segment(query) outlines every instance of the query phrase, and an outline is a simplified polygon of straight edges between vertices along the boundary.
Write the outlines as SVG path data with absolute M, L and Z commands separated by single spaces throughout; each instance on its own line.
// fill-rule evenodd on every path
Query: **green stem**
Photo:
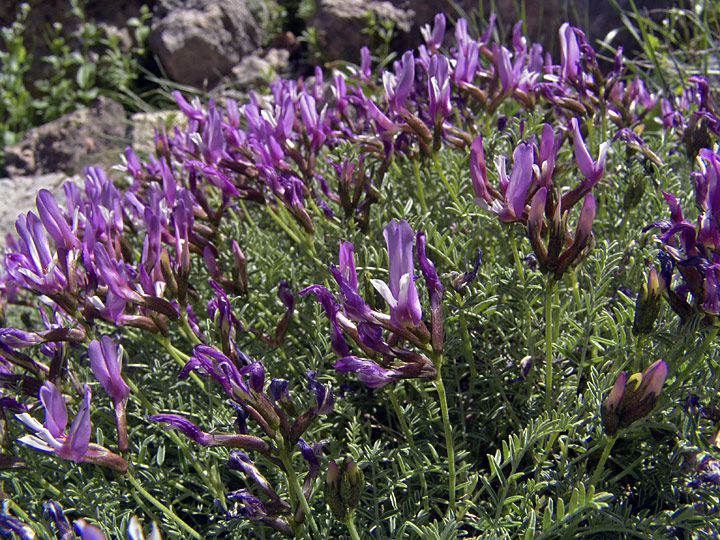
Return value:
M 190 357 L 190 356 L 177 349 L 167 338 L 156 336 L 157 340 L 165 349 L 181 368 L 185 366 Z M 193 370 L 189 373 L 191 378 L 201 389 L 205 390 L 205 385 L 198 375 Z
M 436 152 L 433 156 L 433 160 L 435 167 L 442 182 L 448 193 L 459 208 L 463 208 L 461 204 L 454 189 L 450 185 L 444 172 L 439 161 Z
M 352 540 L 360 540 L 360 537 L 354 523 L 354 510 L 349 510 L 348 514 L 345 522 L 349 532 Z
M 517 275 L 518 280 L 522 279 L 524 282 L 524 278 L 522 266 L 519 256 L 517 245 L 512 229 L 508 227 L 508 235 L 510 242 L 512 252 L 514 261 L 515 268 Z
M 455 509 L 456 483 L 455 457 L 454 446 L 449 416 L 446 393 L 442 377 L 442 354 L 438 353 L 433 355 L 433 361 L 437 374 L 434 381 L 439 400 L 440 406 L 447 452 L 448 464 L 449 485 L 448 489 L 449 493 L 448 498 L 448 512 L 453 514 Z
M 397 417 L 402 431 L 408 443 L 420 475 L 421 486 L 423 491 L 422 498 L 423 507 L 426 513 L 429 513 L 429 507 L 427 483 L 423 466 L 419 459 L 420 454 L 417 450 L 412 433 L 402 412 L 396 395 L 392 388 L 388 392 L 392 406 Z
M 284 467 L 290 490 L 291 500 L 295 508 L 298 501 L 302 507 L 305 514 L 305 519 L 309 522 L 315 538 L 321 538 L 320 532 L 314 520 L 312 511 L 305 497 L 292 464 L 291 456 L 286 447 L 285 441 L 280 437 L 277 441 L 279 455 Z
M 591 486 L 595 487 L 597 484 L 604 469 L 607 460 L 613 447 L 616 440 L 618 439 L 616 435 L 608 438 L 602 454 L 593 474 L 590 483 Z
M 553 398 L 553 368 L 552 364 L 553 356 L 552 352 L 553 344 L 552 306 L 553 304 L 553 293 L 556 282 L 552 277 L 548 276 L 546 287 L 545 304 L 545 407 L 547 411 L 551 410 Z
M 425 198 L 424 186 L 422 180 L 420 176 L 419 165 L 420 167 L 419 160 L 415 159 L 412 159 L 412 166 L 417 189 L 417 193 L 423 213 L 423 214 L 427 214 L 428 210 L 427 205 Z
M 180 529 L 184 531 L 192 537 L 201 540 L 204 538 L 200 534 L 188 525 L 168 507 L 161 502 L 144 489 L 142 485 L 131 475 L 127 475 L 126 477 L 129 482 L 135 489 L 138 493 L 167 516 L 168 519 L 176 524 Z

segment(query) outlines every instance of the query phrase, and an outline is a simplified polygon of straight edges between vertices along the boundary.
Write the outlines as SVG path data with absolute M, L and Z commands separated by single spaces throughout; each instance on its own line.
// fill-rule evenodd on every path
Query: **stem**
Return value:
M 440 404 L 445 439 L 447 452 L 449 483 L 448 511 L 454 513 L 455 507 L 456 474 L 455 467 L 455 458 L 454 447 L 447 403 L 447 398 L 441 372 L 442 366 L 442 355 L 439 353 L 433 355 L 433 361 L 437 374 L 434 380 Z
M 321 538 L 320 532 L 314 520 L 311 509 L 305 497 L 292 464 L 291 456 L 287 449 L 283 439 L 278 439 L 278 452 L 286 473 L 290 490 L 291 499 L 294 507 L 298 501 L 302 507 L 305 514 L 305 519 L 309 522 L 315 538 Z
M 412 159 L 412 165 L 413 171 L 416 183 L 417 191 L 418 196 L 423 213 L 423 214 L 427 214 L 428 210 L 425 198 L 424 187 L 420 176 L 419 165 L 419 161 L 416 159 Z
M 156 340 L 160 343 L 181 368 L 185 366 L 190 357 L 190 356 L 184 353 L 172 345 L 167 338 L 156 336 Z M 205 385 L 198 375 L 193 370 L 189 374 L 191 379 L 202 389 L 205 390 Z
M 616 440 L 617 440 L 617 435 L 609 437 L 607 441 L 604 449 L 599 461 L 591 478 L 590 485 L 594 487 L 596 486 L 604 469 L 605 464 L 608 458 Z
M 414 439 L 411 432 L 404 415 L 401 410 L 397 397 L 391 388 L 388 393 L 392 405 L 399 422 L 402 431 L 410 447 L 414 459 L 418 468 L 420 475 L 421 486 L 423 491 L 422 501 L 425 512 L 429 513 L 429 503 L 427 495 L 427 483 L 424 472 L 424 468 L 418 457 L 420 455 L 415 445 Z
M 360 537 L 354 523 L 354 510 L 349 510 L 348 514 L 345 522 L 349 532 L 352 540 L 360 540 Z
M 545 409 L 550 412 L 553 398 L 553 372 L 552 359 L 553 337 L 552 314 L 553 292 L 556 283 L 554 279 L 548 276 L 546 287 L 545 306 L 545 399 Z
M 165 515 L 181 529 L 187 533 L 192 537 L 201 540 L 204 538 L 200 534 L 188 525 L 169 508 L 162 503 L 143 488 L 143 486 L 131 475 L 127 475 L 126 477 L 130 484 L 134 487 L 136 491 L 157 508 L 162 511 Z

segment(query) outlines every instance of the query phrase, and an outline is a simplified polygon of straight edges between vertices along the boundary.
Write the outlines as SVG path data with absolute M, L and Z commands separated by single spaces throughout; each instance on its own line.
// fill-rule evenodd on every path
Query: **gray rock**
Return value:
M 257 13 L 261 11 L 257 3 L 238 0 L 215 1 L 211 0 L 161 0 L 156 7 L 152 22 L 149 43 L 153 53 L 157 55 L 170 77 L 175 81 L 200 87 L 206 82 L 211 85 L 219 80 L 221 76 L 228 73 L 243 57 L 259 47 L 265 37 L 263 27 L 256 19 L 251 8 Z
M 151 153 L 155 153 L 155 128 L 160 129 L 163 124 L 168 134 L 172 135 L 174 125 L 183 128 L 187 126 L 187 118 L 178 110 L 171 110 L 167 111 L 160 111 L 148 113 L 135 113 L 130 118 L 130 125 L 132 145 L 135 152 L 141 155 Z
M 342 58 L 357 61 L 360 57 L 360 49 L 363 45 L 367 45 L 367 36 L 360 31 L 367 25 L 369 12 L 377 20 L 391 20 L 400 34 L 408 34 L 414 23 L 414 11 L 397 8 L 389 1 L 341 0 L 318 0 L 317 8 L 310 22 L 316 33 L 319 45 L 324 53 L 332 59 Z
M 37 192 L 41 189 L 47 189 L 57 195 L 59 201 L 65 201 L 62 192 L 62 185 L 69 180 L 79 184 L 81 180 L 80 176 L 69 177 L 61 172 L 41 175 L 11 178 L 0 178 L 0 191 L 3 195 L 3 203 L 0 207 L 0 249 L 5 245 L 5 239 L 8 232 L 16 236 L 15 223 L 17 216 L 21 213 L 25 213 L 31 210 L 37 213 L 35 202 Z
M 122 105 L 108 98 L 98 97 L 88 108 L 75 111 L 48 123 L 27 131 L 23 140 L 16 144 L 5 148 L 7 173 L 12 177 L 61 172 L 72 174 L 79 172 L 83 167 L 92 164 L 107 164 L 107 154 L 112 154 L 112 163 L 116 162 L 117 151 L 123 147 L 126 133 L 126 117 Z
M 264 54 L 257 52 L 243 58 L 240 63 L 232 68 L 233 80 L 228 83 L 239 89 L 250 89 L 265 85 L 278 76 L 286 73 L 289 68 L 289 51 L 281 49 L 271 49 Z

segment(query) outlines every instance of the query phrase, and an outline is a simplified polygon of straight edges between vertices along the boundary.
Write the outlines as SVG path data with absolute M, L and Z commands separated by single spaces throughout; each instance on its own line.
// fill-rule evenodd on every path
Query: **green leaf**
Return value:
M 96 65 L 93 63 L 86 63 L 81 66 L 78 70 L 76 76 L 76 80 L 79 87 L 83 90 L 87 90 L 93 85 L 95 81 Z

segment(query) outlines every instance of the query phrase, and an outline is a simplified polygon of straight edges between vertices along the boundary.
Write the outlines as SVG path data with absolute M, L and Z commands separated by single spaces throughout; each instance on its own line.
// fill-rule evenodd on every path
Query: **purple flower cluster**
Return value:
M 305 496 L 309 495 L 320 468 L 319 460 L 323 444 L 307 445 L 302 436 L 314 419 L 333 410 L 334 398 L 331 388 L 318 382 L 314 371 L 307 370 L 308 389 L 314 393 L 314 402 L 302 413 L 298 413 L 288 391 L 288 381 L 274 378 L 266 385 L 264 365 L 242 354 L 243 363 L 239 368 L 235 362 L 216 349 L 206 345 L 198 345 L 178 377 L 185 378 L 192 371 L 202 376 L 209 376 L 219 383 L 235 408 L 237 416 L 233 432 L 206 432 L 182 415 L 171 413 L 154 414 L 147 418 L 152 421 L 165 423 L 202 446 L 222 446 L 259 452 L 274 464 L 282 467 L 281 453 L 297 446 L 309 467 L 305 480 Z M 263 521 L 282 533 L 292 530 L 286 518 L 291 506 L 279 497 L 267 479 L 263 476 L 244 451 L 234 451 L 228 464 L 230 468 L 241 471 L 262 489 L 271 501 L 264 503 L 245 489 L 230 492 L 226 497 L 235 503 L 231 516 Z M 252 419 L 266 437 L 248 434 L 247 419 Z
M 583 178 L 576 186 L 562 195 L 553 183 L 553 175 L 558 151 L 562 143 L 562 134 L 556 135 L 550 124 L 544 124 L 539 146 L 535 144 L 534 137 L 518 145 L 513 152 L 513 166 L 511 174 L 507 176 L 504 156 L 498 156 L 495 161 L 499 183 L 498 189 L 489 182 L 482 139 L 479 135 L 473 143 L 470 154 L 470 172 L 477 204 L 496 215 L 503 222 L 520 222 L 526 225 L 529 238 L 541 269 L 559 279 L 568 268 L 582 259 L 589 243 L 596 207 L 591 191 L 602 177 L 609 143 L 601 143 L 597 161 L 593 161 L 583 139 L 578 122 L 574 117 L 571 122 L 575 160 Z M 583 203 L 578 218 L 574 236 L 569 237 L 566 226 L 567 214 L 581 199 Z
M 656 221 L 644 229 L 658 228 L 661 233 L 658 238 L 663 249 L 659 276 L 671 307 L 684 321 L 695 313 L 702 313 L 713 317 L 720 314 L 720 184 L 720 155 L 708 149 L 701 149 L 697 161 L 701 169 L 691 173 L 695 188 L 695 202 L 698 209 L 698 215 L 695 223 L 686 220 L 676 197 L 668 193 L 663 193 L 669 205 L 670 218 Z M 673 287 L 673 274 L 676 269 L 682 281 Z
M 378 388 L 400 378 L 435 377 L 438 372 L 432 361 L 425 355 L 401 346 L 403 340 L 424 352 L 430 341 L 435 352 L 442 350 L 442 315 L 440 301 L 443 289 L 433 264 L 425 255 L 425 235 L 421 230 L 416 234 L 405 220 L 389 222 L 384 230 L 389 260 L 389 283 L 376 279 L 371 280 L 372 285 L 388 305 L 389 315 L 372 309 L 358 292 L 358 284 L 353 252 L 355 247 L 349 242 L 340 242 L 339 267 L 332 266 L 331 271 L 338 287 L 338 299 L 322 285 L 312 285 L 300 291 L 301 296 L 313 292 L 324 309 L 331 326 L 331 340 L 333 352 L 340 357 L 333 366 L 340 372 L 354 372 L 367 387 Z M 422 308 L 415 283 L 414 264 L 414 251 L 430 296 L 432 328 L 432 334 L 422 321 Z M 364 356 L 352 355 L 346 336 L 351 338 Z

